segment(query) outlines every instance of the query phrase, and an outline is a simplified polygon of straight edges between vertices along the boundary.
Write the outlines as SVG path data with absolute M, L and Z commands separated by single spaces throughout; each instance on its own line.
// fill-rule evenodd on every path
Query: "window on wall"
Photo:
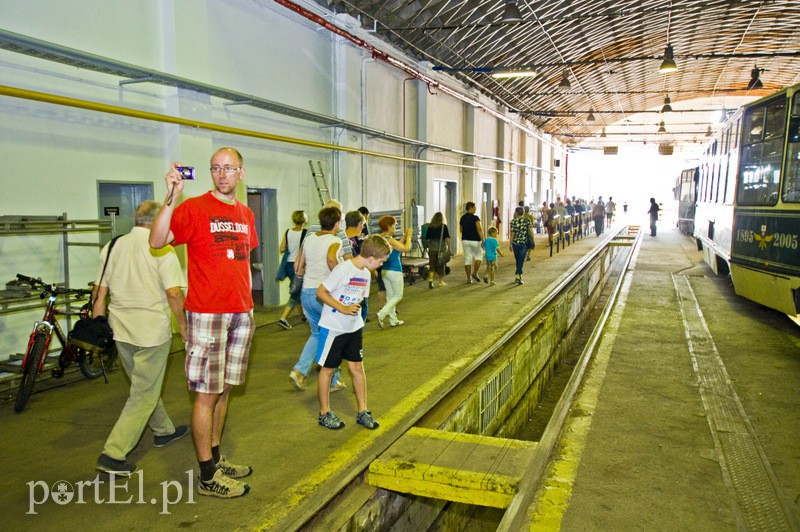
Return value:
M 743 205 L 773 205 L 777 203 L 786 123 L 786 99 L 782 97 L 755 108 L 748 109 L 744 115 L 743 141 L 741 148 L 741 163 L 739 169 L 737 203 Z

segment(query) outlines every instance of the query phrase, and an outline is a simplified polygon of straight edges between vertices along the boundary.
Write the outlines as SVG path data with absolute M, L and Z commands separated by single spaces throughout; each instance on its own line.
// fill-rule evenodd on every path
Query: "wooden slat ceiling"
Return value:
M 501 24 L 507 0 L 335 0 L 317 0 L 320 4 L 361 19 L 364 26 L 377 29 L 377 34 L 418 59 L 452 74 L 570 146 L 645 141 L 679 144 L 704 139 L 711 109 L 734 109 L 743 103 L 800 82 L 800 0 L 751 1 L 719 0 L 627 0 L 607 1 L 569 0 L 517 1 L 523 22 Z M 673 46 L 678 71 L 667 74 L 658 72 L 667 43 Z M 495 79 L 489 73 L 508 69 L 531 69 L 537 73 L 535 77 Z M 757 66 L 761 71 L 762 89 L 747 90 L 751 72 Z M 667 95 L 671 100 L 673 113 L 659 113 Z M 560 90 L 559 83 L 566 70 L 572 88 Z M 669 134 L 656 136 L 656 130 L 663 119 Z M 594 111 L 595 122 L 587 121 L 589 111 Z M 609 135 L 598 138 L 604 127 Z

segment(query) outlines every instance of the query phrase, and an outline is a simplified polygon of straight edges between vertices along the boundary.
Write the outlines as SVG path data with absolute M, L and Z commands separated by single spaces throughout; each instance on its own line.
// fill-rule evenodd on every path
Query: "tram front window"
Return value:
M 780 182 L 782 157 L 784 142 L 786 101 L 782 98 L 767 105 L 749 110 L 744 117 L 743 143 L 741 151 L 741 162 L 738 179 L 739 183 L 737 203 L 741 205 L 773 205 L 777 204 Z
M 794 94 L 788 136 L 788 140 L 786 152 L 785 174 L 784 185 L 782 193 L 782 200 L 785 202 L 800 202 L 800 92 Z

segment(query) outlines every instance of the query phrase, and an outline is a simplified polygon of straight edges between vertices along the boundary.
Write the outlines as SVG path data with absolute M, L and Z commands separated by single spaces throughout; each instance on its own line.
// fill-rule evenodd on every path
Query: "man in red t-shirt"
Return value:
M 159 248 L 171 243 L 175 245 L 186 244 L 188 257 L 188 292 L 184 307 L 187 312 L 188 330 L 187 354 L 185 367 L 190 390 L 196 392 L 192 417 L 192 430 L 200 471 L 199 494 L 226 498 L 241 496 L 249 492 L 249 485 L 237 479 L 251 475 L 252 467 L 233 464 L 220 454 L 220 443 L 231 386 L 244 383 L 250 346 L 254 329 L 249 254 L 258 244 L 253 212 L 236 199 L 237 186 L 245 177 L 242 156 L 235 148 L 225 147 L 216 151 L 211 158 L 210 168 L 214 189 L 201 196 L 188 199 L 176 208 L 173 202 L 184 188 L 179 162 L 173 163 L 165 178 L 169 194 L 151 229 L 149 245 Z

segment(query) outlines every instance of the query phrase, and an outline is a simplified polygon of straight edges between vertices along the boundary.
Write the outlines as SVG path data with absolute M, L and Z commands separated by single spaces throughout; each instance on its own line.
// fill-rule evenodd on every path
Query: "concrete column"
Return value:
M 462 185 L 460 206 L 458 206 L 459 212 L 464 213 L 464 204 L 468 201 L 473 201 L 478 205 L 480 198 L 479 181 L 476 170 L 472 169 L 464 169 L 462 175 Z M 464 104 L 464 150 L 471 153 L 475 152 L 475 108 Z M 465 164 L 474 166 L 476 162 L 474 157 L 469 156 L 464 159 Z

